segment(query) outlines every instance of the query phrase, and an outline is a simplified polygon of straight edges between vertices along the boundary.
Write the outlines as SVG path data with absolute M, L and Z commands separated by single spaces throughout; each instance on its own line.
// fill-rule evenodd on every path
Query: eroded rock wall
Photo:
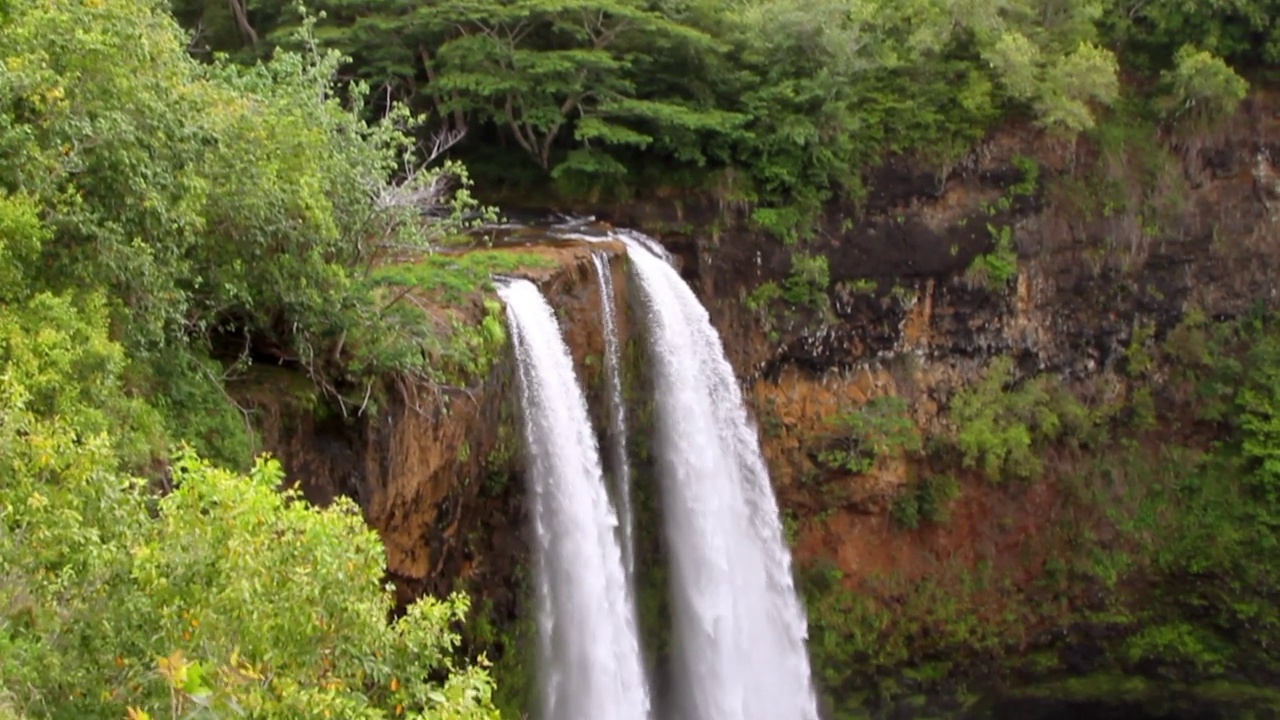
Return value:
M 266 370 L 242 401 L 256 413 L 265 449 L 278 457 L 309 501 L 325 505 L 341 494 L 355 499 L 386 545 L 388 574 L 406 603 L 424 593 L 443 594 L 459 588 L 485 587 L 485 601 L 514 615 L 520 581 L 528 559 L 518 408 L 515 403 L 513 359 L 509 349 L 494 361 L 488 375 L 463 388 L 392 378 L 369 390 L 371 402 L 361 414 L 351 407 L 345 417 L 335 405 L 311 394 L 280 392 L 284 388 L 307 383 L 283 370 Z M 602 251 L 610 255 L 615 287 L 625 294 L 625 273 L 619 244 L 555 243 L 535 250 L 556 260 L 550 266 L 514 272 L 536 282 L 555 307 L 594 415 L 603 412 L 602 352 L 604 347 L 599 291 L 590 253 Z
M 1110 147 L 1083 139 L 1073 144 L 1055 143 L 1029 128 L 1000 131 L 954 167 L 935 172 L 902 160 L 885 165 L 870 180 L 872 193 L 861 207 L 831 207 L 813 238 L 788 245 L 766 237 L 739 208 L 698 200 L 593 210 L 616 224 L 639 227 L 659 236 L 683 260 L 683 272 L 708 304 L 740 376 L 749 387 L 782 503 L 807 517 L 824 515 L 822 523 L 806 523 L 800 553 L 832 552 L 854 578 L 866 570 L 892 570 L 905 560 L 901 551 L 877 559 L 876 547 L 903 543 L 869 536 L 888 532 L 884 511 L 910 473 L 905 463 L 887 461 L 868 474 L 823 478 L 823 484 L 849 485 L 839 508 L 818 500 L 801 476 L 815 471 L 811 445 L 831 415 L 880 395 L 902 395 L 919 425 L 928 431 L 947 421 L 942 411 L 956 391 L 979 377 L 994 357 L 1011 356 L 1022 374 L 1054 372 L 1081 392 L 1115 396 L 1124 392 L 1123 354 L 1138 329 L 1160 338 L 1193 309 L 1218 319 L 1240 316 L 1256 306 L 1275 306 L 1280 285 L 1280 221 L 1269 189 L 1280 163 L 1280 102 L 1259 93 L 1226 125 L 1209 136 L 1180 139 L 1154 135 Z M 757 310 L 745 301 L 765 282 L 785 287 L 797 253 L 826 257 L 830 280 L 825 307 L 797 308 L 781 301 Z M 979 281 L 970 269 L 1006 227 L 1017 253 L 1017 277 L 1007 285 Z M 1030 158 L 1039 176 L 1030 195 L 1013 193 Z M 942 532 L 934 551 L 951 553 L 969 541 Z

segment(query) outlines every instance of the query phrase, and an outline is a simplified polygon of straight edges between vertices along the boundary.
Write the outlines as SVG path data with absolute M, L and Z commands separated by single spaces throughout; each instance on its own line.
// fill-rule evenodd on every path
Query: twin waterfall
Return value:
M 557 720 L 590 719 L 647 720 L 649 703 L 632 603 L 615 534 L 618 522 L 602 481 L 601 466 L 584 397 L 577 383 L 570 355 L 562 340 L 553 311 L 534 284 L 518 279 L 498 291 L 507 308 L 518 365 L 524 431 L 528 452 L 536 568 L 540 661 L 544 691 L 544 718 Z
M 817 720 L 805 643 L 807 625 L 794 588 L 774 494 L 739 388 L 709 315 L 652 240 L 635 234 L 617 234 L 625 244 L 652 367 L 655 402 L 654 452 L 657 459 L 671 575 L 673 666 L 669 717 L 652 717 L 637 625 L 633 584 L 635 556 L 618 338 L 610 271 L 603 253 L 596 256 L 606 335 L 605 379 L 610 398 L 608 443 L 614 483 L 611 503 L 588 410 L 553 312 L 534 285 L 524 280 L 507 281 L 499 291 L 507 308 L 518 365 L 535 545 L 543 720 Z

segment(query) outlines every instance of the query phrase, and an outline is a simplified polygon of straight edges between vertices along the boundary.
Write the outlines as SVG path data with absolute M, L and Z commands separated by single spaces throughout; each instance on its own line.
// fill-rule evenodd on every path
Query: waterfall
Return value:
M 807 627 L 791 574 L 791 558 L 784 539 L 777 506 L 755 431 L 747 416 L 742 395 L 708 313 L 671 265 L 654 255 L 630 233 L 619 236 L 627 244 L 654 364 L 656 411 L 656 443 L 662 480 L 663 510 L 672 566 L 676 702 L 681 720 L 817 720 L 806 645 Z
M 622 391 L 620 364 L 620 350 L 615 309 L 615 296 L 608 253 L 597 251 L 592 254 L 600 291 L 605 345 L 605 378 L 609 399 L 609 463 L 613 470 L 618 510 L 621 517 L 621 538 L 624 567 L 629 587 L 634 577 L 633 513 L 631 506 L 630 469 L 627 453 L 625 406 Z
M 647 720 L 649 699 L 642 666 L 634 615 L 615 531 L 618 523 L 605 489 L 599 457 L 583 394 L 576 381 L 572 361 L 552 310 L 534 284 L 524 280 L 511 280 L 498 290 L 506 306 L 516 358 L 528 463 L 529 492 L 532 509 L 543 711 L 541 720 Z

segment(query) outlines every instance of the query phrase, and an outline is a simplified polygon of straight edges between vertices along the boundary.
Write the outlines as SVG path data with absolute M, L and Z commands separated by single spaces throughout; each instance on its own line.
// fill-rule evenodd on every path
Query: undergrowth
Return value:
M 434 299 L 448 303 L 459 303 L 479 292 L 493 291 L 494 287 L 491 279 L 493 275 L 511 273 L 528 268 L 548 268 L 556 266 L 555 260 L 542 254 L 494 249 L 490 250 L 474 250 L 458 254 L 440 253 L 429 255 L 417 261 L 387 265 L 373 270 L 369 278 L 374 286 L 397 286 L 423 292 Z
M 969 528 L 989 540 L 973 546 L 975 555 L 934 563 L 922 577 L 864 575 L 855 586 L 828 561 L 812 560 L 801 572 L 811 631 L 814 670 L 835 718 L 880 717 L 925 701 L 940 716 L 955 714 L 975 701 L 968 688 L 1003 683 L 1018 687 L 1075 678 L 1074 692 L 1106 701 L 1117 677 L 1145 688 L 1174 687 L 1183 699 L 1221 701 L 1214 687 L 1266 687 L 1280 677 L 1280 578 L 1280 484 L 1275 457 L 1280 421 L 1280 324 L 1265 312 L 1217 324 L 1192 311 L 1181 325 L 1158 339 L 1140 326 L 1128 351 L 1127 377 L 1153 388 L 1152 394 L 1127 393 L 1120 403 L 1088 408 L 1048 374 L 1017 379 L 1010 360 L 996 361 L 983 377 L 951 400 L 949 435 L 930 439 L 929 470 L 909 483 L 888 512 L 904 531 L 932 522 L 946 527 L 949 506 L 970 493 L 1009 495 L 1013 502 L 1033 483 L 1053 483 L 1030 520 L 1034 528 L 1014 530 L 1013 516 L 988 515 L 989 527 Z M 1193 418 L 1198 432 L 1174 441 L 1142 421 L 1129 405 L 1151 401 L 1165 422 L 1172 416 Z M 971 467 L 992 480 L 1020 479 L 1020 483 L 978 487 L 979 477 L 961 484 L 938 468 L 948 463 Z M 1042 462 L 1049 447 L 1054 449 L 1055 465 Z M 1252 704 L 1271 701 L 1245 692 Z

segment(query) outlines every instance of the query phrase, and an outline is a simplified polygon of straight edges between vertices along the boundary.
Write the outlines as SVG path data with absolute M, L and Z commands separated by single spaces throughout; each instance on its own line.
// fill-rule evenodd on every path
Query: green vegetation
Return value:
M 790 244 L 813 235 L 809 219 L 828 199 L 863 197 L 868 169 L 892 153 L 916 156 L 943 170 L 962 158 L 989 129 L 1009 114 L 1026 117 L 1051 135 L 1069 138 L 1096 125 L 1123 96 L 1119 67 L 1163 82 L 1169 122 L 1215 121 L 1240 98 L 1241 75 L 1275 60 L 1280 41 L 1272 0 L 1160 4 L 1107 0 L 976 2 L 959 9 L 949 0 L 799 2 L 792 0 L 649 2 L 638 0 L 585 0 L 568 4 L 544 0 L 487 0 L 414 6 L 390 0 L 355 5 L 335 0 L 320 0 L 316 39 L 351 56 L 347 71 L 377 89 L 378 98 L 402 101 L 428 118 L 429 132 L 453 142 L 466 132 L 470 139 L 459 146 L 492 182 L 534 190 L 553 180 L 562 192 L 625 197 L 652 185 L 686 184 L 752 205 L 753 222 Z M 198 31 L 194 45 L 203 52 L 223 50 L 247 61 L 287 46 L 298 16 L 286 0 L 223 3 L 215 0 L 173 0 L 176 15 Z
M 375 328 L 384 323 L 379 308 L 355 287 L 359 277 L 389 252 L 427 251 L 464 227 L 463 215 L 476 209 L 465 173 L 456 163 L 427 167 L 408 152 L 414 145 L 406 112 L 393 110 L 376 123 L 365 122 L 360 104 L 341 104 L 329 84 L 342 59 L 334 54 L 278 52 L 272 62 L 245 69 L 225 63 L 203 64 L 188 56 L 186 38 L 161 6 L 144 0 L 109 3 L 85 2 L 10 3 L 0 44 L 0 61 L 6 69 L 0 94 L 0 141 L 8 158 L 0 177 L 4 224 L 14 235 L 6 244 L 8 294 L 75 289 L 101 291 L 116 335 L 131 359 L 130 389 L 151 396 L 169 428 L 218 460 L 243 465 L 247 460 L 244 423 L 226 410 L 221 384 L 237 367 L 208 362 L 210 354 L 239 346 L 241 362 L 254 352 L 298 363 L 318 382 L 334 376 L 351 329 Z
M 770 281 L 766 281 L 751 291 L 744 299 L 744 303 L 746 307 L 754 312 L 758 312 L 766 309 L 776 300 L 782 297 L 782 290 L 776 282 Z
M 374 269 L 372 279 L 376 285 L 410 287 L 452 304 L 458 304 L 472 297 L 479 291 L 492 289 L 491 275 L 508 274 L 524 268 L 547 268 L 555 266 L 555 260 L 535 253 L 522 253 L 497 250 L 477 250 L 460 254 L 435 254 L 410 263 L 387 265 Z
M 828 419 L 828 434 L 825 446 L 818 454 L 818 462 L 826 467 L 852 473 L 864 473 L 870 470 L 879 457 L 919 452 L 922 448 L 921 433 L 908 412 L 906 401 L 897 396 L 887 395 L 873 398 L 858 408 L 837 413 Z
M 980 381 L 954 398 L 950 412 L 955 435 L 931 438 L 931 464 L 969 464 L 990 478 L 1021 477 L 1025 483 L 1054 483 L 1052 503 L 1023 511 L 1034 524 L 1055 518 L 1035 532 L 1021 532 L 999 551 L 975 545 L 976 559 L 938 562 L 923 577 L 869 576 L 853 587 L 837 570 L 819 561 L 801 573 L 809 611 L 814 665 L 836 718 L 878 716 L 924 702 L 940 717 L 972 706 L 974 684 L 1005 678 L 1025 697 L 1157 706 L 1169 711 L 1203 706 L 1273 713 L 1277 699 L 1267 688 L 1280 669 L 1280 616 L 1275 605 L 1280 497 L 1274 481 L 1276 421 L 1280 409 L 1280 318 L 1264 312 L 1216 325 L 1194 312 L 1159 341 L 1147 325 L 1138 324 L 1128 356 L 1127 375 L 1148 387 L 1156 374 L 1170 379 L 1147 395 L 1130 395 L 1122 407 L 1085 408 L 1045 374 L 1014 383 L 1010 361 L 997 361 Z M 976 479 L 960 483 L 934 469 L 912 481 L 890 509 L 891 518 L 904 530 L 947 521 L 947 506 L 960 494 L 1003 494 L 1019 504 L 1026 484 L 991 487 Z M 1174 440 L 1144 423 L 1134 404 L 1153 402 L 1160 416 L 1181 418 L 1197 430 Z M 965 531 L 991 533 L 1013 520 L 992 509 L 984 527 Z M 1057 467 L 1025 472 L 1023 466 L 1038 463 L 1052 445 Z M 998 562 L 1013 563 L 1016 573 L 995 567 Z M 1105 419 L 1109 439 L 1095 431 Z
M 987 228 L 994 242 L 991 251 L 976 256 L 966 272 L 966 277 L 977 285 L 999 288 L 1007 286 L 1008 282 L 1016 277 L 1018 269 L 1017 256 L 1012 237 L 1012 228 L 1008 226 L 997 227 L 989 223 Z
M 986 287 L 1003 288 L 1017 275 L 1017 251 L 1013 238 L 1013 227 L 1006 225 L 997 225 L 989 221 L 986 226 L 992 240 L 992 250 L 976 256 L 965 274 L 970 282 Z M 1011 209 L 1015 202 L 1033 197 L 1039 189 L 1039 166 L 1033 159 L 1022 156 L 1013 158 L 1013 164 L 1021 173 L 1020 179 L 1009 187 L 999 199 L 984 210 L 987 217 L 992 218 Z
M 1280 55 L 1276 0 L 1152 3 L 1123 0 L 907 0 L 686 0 L 483 0 L 433 3 L 253 0 L 0 0 L 0 466 L 0 717 L 487 717 L 494 714 L 485 670 L 454 663 L 465 599 L 422 600 L 393 622 L 379 546 L 347 500 L 320 512 L 285 492 L 277 465 L 252 458 L 254 418 L 230 401 L 227 386 L 259 362 L 308 380 L 317 412 L 368 413 L 389 389 L 411 384 L 465 389 L 488 377 L 507 339 L 489 276 L 550 264 L 541 256 L 490 249 L 463 251 L 475 221 L 493 216 L 477 200 L 463 158 L 492 193 L 542 191 L 604 200 L 679 186 L 713 195 L 789 247 L 787 275 L 750 293 L 748 307 L 829 313 L 830 262 L 814 250 L 819 210 L 868 201 L 870 170 L 895 155 L 944 175 L 1001 121 L 1026 123 L 1066 146 L 1084 132 L 1100 150 L 1088 168 L 1043 183 L 1033 162 L 988 212 L 991 249 L 974 260 L 973 279 L 1001 287 L 1016 275 L 1016 237 L 1001 215 L 1042 192 L 1088 219 L 1131 215 L 1140 220 L 1129 255 L 1166 230 L 1184 198 L 1172 155 L 1150 148 L 1216 129 Z M 932 440 L 926 461 L 1033 483 L 1046 448 L 1079 443 L 1126 459 L 1123 469 L 1093 469 L 1073 487 L 1071 511 L 1094 512 L 1106 527 L 1078 526 L 1070 567 L 1045 563 L 1044 590 L 997 587 L 988 568 L 948 569 L 916 588 L 891 587 L 905 599 L 891 611 L 825 573 L 811 598 L 817 664 L 833 693 L 869 683 L 880 700 L 961 675 L 958 659 L 998 656 L 1032 621 L 1063 621 L 1057 610 L 1095 584 L 1118 590 L 1139 569 L 1177 587 L 1150 618 L 1112 607 L 1126 628 L 1112 654 L 1124 664 L 1222 677 L 1240 671 L 1245 652 L 1270 664 L 1280 625 L 1272 610 L 1280 495 L 1280 347 L 1268 317 L 1223 328 L 1193 318 L 1160 347 L 1145 337 L 1126 353 L 1133 380 L 1150 381 L 1153 362 L 1170 364 L 1172 399 L 1133 390 L 1124 408 L 1086 408 L 1048 378 L 1018 378 L 1006 359 L 950 401 L 951 434 Z M 883 399 L 835 419 L 820 463 L 860 473 L 885 454 L 922 454 L 923 440 L 901 408 Z M 1218 447 L 1174 448 L 1154 459 L 1097 432 L 1106 422 L 1139 431 L 1169 402 L 1191 403 L 1224 440 Z M 942 473 L 911 482 L 892 510 L 900 526 L 943 523 L 958 486 Z M 643 578 L 645 623 L 660 626 L 663 577 Z M 1022 594 L 980 616 L 963 613 L 1007 588 Z M 529 688 L 517 683 L 499 701 L 510 711 Z M 1148 473 L 1150 482 L 1118 485 L 1118 472 Z M 489 453 L 492 465 L 511 456 L 509 437 Z M 527 662 L 504 654 L 513 675 L 529 675 Z M 509 479 L 495 473 L 485 487 L 496 494 Z
M 891 516 L 904 529 L 917 529 L 923 523 L 945 523 L 949 517 L 951 503 L 959 496 L 961 489 L 954 476 L 944 474 L 940 475 L 930 475 L 912 482 L 894 502 L 891 508 Z
M 395 109 L 368 123 L 359 104 L 339 102 L 330 80 L 343 61 L 334 54 L 282 52 L 254 67 L 198 62 L 166 7 L 147 0 L 13 0 L 0 10 L 0 368 L 0 648 L 0 717 L 31 717 L 494 717 L 486 671 L 455 663 L 456 623 L 468 611 L 465 598 L 425 599 L 389 623 L 395 600 L 384 582 L 384 549 L 348 499 L 318 511 L 287 491 L 278 464 L 250 457 L 252 423 L 227 397 L 224 384 L 263 355 L 295 366 L 328 390 L 347 382 L 360 354 L 415 341 L 395 328 L 397 304 L 386 301 L 388 275 L 372 272 L 387 258 L 428 253 L 466 227 L 463 215 L 479 209 L 456 162 L 429 167 L 414 156 L 409 114 Z M 495 307 L 480 304 L 483 314 L 440 360 L 443 375 L 479 373 L 505 337 Z M 467 280 L 494 263 L 462 261 Z M 436 361 L 420 353 L 404 369 Z
M 1186 44 L 1176 54 L 1173 68 L 1161 72 L 1164 93 L 1160 100 L 1166 121 L 1182 130 L 1200 130 L 1211 128 L 1235 111 L 1248 89 L 1248 83 L 1239 76 L 1219 57 Z
M 827 305 L 827 289 L 830 283 L 828 261 L 826 256 L 797 252 L 791 255 L 791 271 L 784 283 L 781 292 L 781 297 L 794 306 L 822 309 Z
M 482 670 L 453 667 L 449 658 L 458 639 L 449 626 L 467 612 L 466 599 L 422 600 L 397 622 L 386 623 L 394 599 L 383 583 L 384 550 L 352 502 L 343 499 L 324 511 L 311 509 L 292 494 L 278 491 L 284 477 L 274 461 L 258 462 L 247 476 L 216 468 L 185 450 L 175 454 L 163 481 L 172 491 L 157 498 L 146 480 L 129 474 L 154 453 L 159 415 L 123 389 L 123 347 L 108 340 L 101 300 L 71 303 L 64 297 L 40 293 L 0 311 L 0 351 L 6 371 L 0 375 L 0 460 L 7 471 L 0 492 L 0 705 L 8 717 L 177 717 L 244 712 L 263 717 L 489 717 L 490 683 Z
M 517 577 L 506 581 L 518 588 L 525 612 L 517 618 L 498 618 L 491 604 L 486 602 L 473 608 L 467 619 L 465 640 L 471 651 L 496 658 L 491 670 L 493 677 L 502 679 L 493 694 L 493 704 L 500 712 L 502 718 L 521 718 L 536 704 L 538 695 L 537 683 L 536 626 L 532 609 L 536 604 L 525 577 Z
M 409 262 L 380 265 L 357 287 L 368 299 L 365 305 L 377 308 L 378 323 L 350 328 L 351 351 L 344 368 L 362 378 L 368 384 L 387 376 L 409 377 L 420 382 L 466 387 L 484 379 L 507 344 L 501 303 L 487 295 L 493 290 L 491 275 L 554 266 L 555 260 L 538 254 L 488 250 L 474 250 L 458 254 L 438 253 Z
M 1042 468 L 1040 449 L 1047 443 L 1064 438 L 1077 441 L 1088 438 L 1096 418 L 1049 376 L 1042 376 L 1015 386 L 1013 361 L 1005 356 L 993 362 L 980 381 L 958 393 L 951 401 L 949 417 L 955 429 L 954 446 L 960 451 L 963 467 L 978 467 L 993 481 L 1014 477 L 1026 479 L 1038 476 Z
M 827 256 L 796 250 L 790 254 L 790 271 L 780 284 L 773 280 L 766 281 L 757 286 L 743 298 L 744 305 L 752 311 L 759 314 L 772 339 L 776 339 L 775 327 L 781 318 L 794 319 L 806 311 L 817 312 L 823 317 L 829 316 L 830 305 L 828 291 L 831 284 L 829 262 Z M 777 305 L 781 300 L 785 305 Z

